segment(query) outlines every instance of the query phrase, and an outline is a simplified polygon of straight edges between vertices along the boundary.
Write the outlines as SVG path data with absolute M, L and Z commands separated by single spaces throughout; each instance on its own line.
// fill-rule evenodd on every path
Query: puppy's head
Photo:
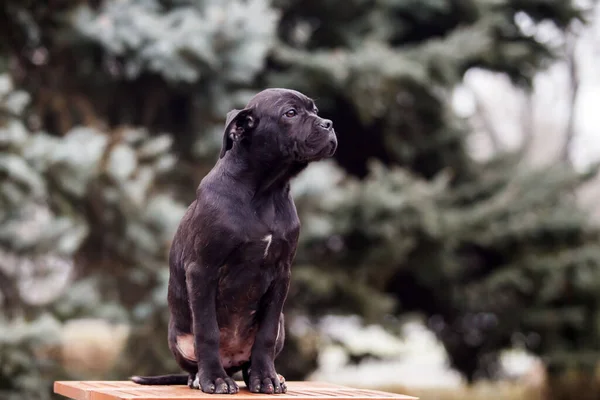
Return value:
M 228 113 L 225 128 L 220 158 L 224 157 L 227 151 L 231 149 L 235 143 L 248 149 L 250 156 L 262 161 L 272 162 L 277 161 L 290 161 L 309 162 L 333 156 L 337 148 L 337 139 L 333 126 L 332 121 L 321 118 L 317 115 L 318 110 L 313 100 L 298 91 L 283 89 L 266 89 L 254 96 L 243 110 L 233 110 Z

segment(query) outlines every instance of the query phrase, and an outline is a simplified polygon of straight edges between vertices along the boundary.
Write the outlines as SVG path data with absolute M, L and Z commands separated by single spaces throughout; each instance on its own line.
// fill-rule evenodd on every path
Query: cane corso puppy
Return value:
M 202 179 L 193 202 L 182 219 L 173 240 L 169 255 L 170 275 L 168 290 L 170 317 L 168 336 L 169 347 L 178 363 L 188 374 L 147 377 L 133 376 L 132 381 L 142 384 L 187 384 L 206 393 L 238 393 L 238 387 L 231 375 L 241 370 L 245 384 L 252 393 L 286 393 L 285 379 L 276 373 L 274 360 L 282 349 L 285 335 L 282 309 L 288 293 L 292 263 L 296 252 L 300 223 L 290 191 L 290 180 L 311 162 L 334 156 L 337 146 L 337 139 L 331 121 L 318 116 L 314 101 L 300 92 L 284 89 L 266 89 L 253 97 L 244 109 L 230 111 L 227 116 L 220 155 L 213 169 Z

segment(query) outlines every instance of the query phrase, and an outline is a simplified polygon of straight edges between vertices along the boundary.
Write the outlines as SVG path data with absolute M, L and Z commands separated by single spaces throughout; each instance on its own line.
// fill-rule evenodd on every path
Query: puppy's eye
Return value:
M 291 118 L 297 115 L 297 113 L 295 109 L 292 109 L 288 110 L 285 114 L 286 117 Z

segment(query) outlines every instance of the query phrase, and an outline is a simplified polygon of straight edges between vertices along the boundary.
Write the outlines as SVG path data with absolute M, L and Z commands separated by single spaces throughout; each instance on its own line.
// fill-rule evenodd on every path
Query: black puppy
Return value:
M 133 381 L 142 384 L 186 384 L 207 393 L 238 393 L 238 387 L 231 375 L 241 370 L 245 383 L 252 393 L 285 393 L 286 388 L 283 378 L 275 372 L 274 361 L 283 347 L 285 334 L 282 310 L 289 288 L 292 262 L 296 252 L 300 223 L 290 191 L 290 179 L 303 170 L 310 162 L 333 156 L 337 147 L 337 139 L 331 121 L 319 117 L 313 100 L 296 91 L 284 89 L 267 89 L 254 96 L 243 110 L 234 110 L 228 113 L 219 160 L 199 185 L 196 198 L 183 217 L 172 243 L 169 260 L 170 272 L 168 295 L 170 318 L 168 337 L 169 346 L 179 365 L 190 375 L 168 375 L 152 377 L 131 377 Z

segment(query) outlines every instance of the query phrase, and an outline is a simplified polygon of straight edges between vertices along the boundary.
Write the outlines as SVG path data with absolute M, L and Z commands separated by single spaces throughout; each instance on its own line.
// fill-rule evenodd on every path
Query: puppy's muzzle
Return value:
M 328 156 L 331 157 L 335 154 L 337 147 L 337 139 L 335 133 L 332 132 L 330 135 L 329 144 L 329 149 Z
M 328 119 L 320 119 L 318 126 L 327 133 L 328 137 L 328 142 L 327 157 L 331 157 L 334 155 L 337 148 L 337 138 L 335 132 L 333 128 L 333 122 Z

